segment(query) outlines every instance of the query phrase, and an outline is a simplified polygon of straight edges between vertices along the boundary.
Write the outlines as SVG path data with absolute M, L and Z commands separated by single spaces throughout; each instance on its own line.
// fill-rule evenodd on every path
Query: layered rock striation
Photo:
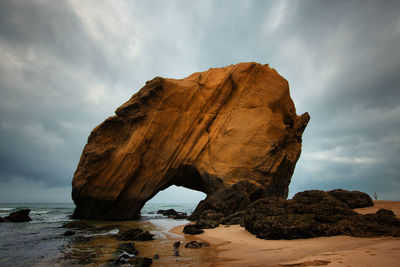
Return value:
M 91 132 L 74 176 L 72 196 L 76 206 L 74 218 L 109 219 L 121 220 L 137 218 L 144 204 L 161 190 L 173 185 L 181 186 L 206 193 L 207 197 L 197 209 L 197 214 L 206 209 L 212 209 L 221 212 L 226 216 L 261 197 L 287 197 L 290 180 L 301 151 L 302 134 L 309 120 L 307 113 L 297 117 L 293 102 L 290 97 L 288 82 L 275 71 L 266 65 L 254 63 L 242 63 L 222 68 L 216 68 L 203 72 L 195 73 L 184 79 L 169 79 L 157 77 L 147 83 L 143 88 L 124 104 L 115 111 L 116 115 L 108 118 Z M 230 193 L 243 201 L 230 204 L 229 197 Z

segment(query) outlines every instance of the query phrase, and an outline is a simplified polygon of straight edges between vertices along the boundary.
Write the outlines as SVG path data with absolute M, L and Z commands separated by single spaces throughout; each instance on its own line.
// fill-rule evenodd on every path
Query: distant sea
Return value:
M 0 266 L 40 266 L 45 262 L 49 263 L 55 262 L 62 266 L 62 258 L 68 245 L 70 239 L 62 235 L 68 229 L 60 228 L 65 222 L 72 221 L 70 217 L 75 207 L 73 203 L 0 203 L 0 217 L 4 217 L 13 212 L 18 210 L 27 208 L 31 210 L 30 215 L 33 221 L 18 223 L 0 223 Z M 197 205 L 196 203 L 147 203 L 143 208 L 141 212 L 142 216 L 138 223 L 150 223 L 155 226 L 155 234 L 160 238 L 165 237 L 167 232 L 173 227 L 187 223 L 187 220 L 173 220 L 161 215 L 157 214 L 157 210 L 162 209 L 168 209 L 172 208 L 178 211 L 191 214 Z

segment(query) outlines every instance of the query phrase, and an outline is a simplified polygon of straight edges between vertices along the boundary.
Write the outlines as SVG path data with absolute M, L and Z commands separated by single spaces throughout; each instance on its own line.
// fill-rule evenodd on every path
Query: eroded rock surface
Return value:
M 244 223 L 245 227 L 250 233 L 255 234 L 258 238 L 269 239 L 287 239 L 306 238 L 322 236 L 345 235 L 363 237 L 386 236 L 400 236 L 400 220 L 395 217 L 394 213 L 390 210 L 380 209 L 374 214 L 361 215 L 351 209 L 346 202 L 333 196 L 330 191 L 326 192 L 318 190 L 310 190 L 298 193 L 290 200 L 279 198 L 266 198 L 260 199 L 252 203 L 246 211 L 244 215 Z M 365 195 L 370 199 L 369 195 L 356 191 L 349 191 L 341 190 L 341 193 L 357 198 L 357 196 L 362 196 L 361 204 L 365 202 Z
M 158 192 L 172 185 L 177 185 L 207 193 L 207 198 L 196 213 L 199 217 L 202 211 L 211 209 L 228 216 L 258 198 L 268 196 L 287 197 L 290 180 L 301 151 L 302 134 L 309 120 L 308 113 L 297 117 L 294 105 L 290 97 L 288 82 L 274 70 L 265 65 L 254 63 L 243 63 L 222 68 L 216 68 L 203 72 L 195 73 L 184 79 L 169 79 L 157 77 L 150 81 L 128 101 L 116 110 L 116 115 L 107 119 L 93 130 L 84 149 L 73 180 L 72 196 L 76 206 L 74 218 L 129 219 L 137 218 L 143 205 Z M 244 203 L 235 202 L 236 206 L 230 206 L 231 202 L 226 196 L 231 192 L 236 193 L 242 190 L 235 198 L 242 198 Z
M 337 189 L 333 190 L 327 192 L 333 196 L 340 201 L 344 203 L 350 208 L 352 209 L 373 206 L 373 202 L 370 196 L 367 194 L 363 192 L 357 191 L 349 191 L 341 189 Z

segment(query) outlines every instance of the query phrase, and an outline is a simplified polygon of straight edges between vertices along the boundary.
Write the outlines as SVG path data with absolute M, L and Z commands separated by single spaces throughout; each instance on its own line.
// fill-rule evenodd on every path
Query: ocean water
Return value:
M 28 203 L 18 204 L 0 203 L 0 217 L 4 217 L 13 212 L 20 209 L 27 208 L 31 209 L 30 217 L 33 221 L 18 223 L 0 223 L 0 266 L 74 266 L 75 255 L 69 256 L 74 250 L 74 240 L 78 237 L 64 237 L 63 234 L 67 229 L 61 227 L 65 222 L 72 221 L 70 218 L 74 208 L 74 204 L 70 203 Z M 187 223 L 187 220 L 174 220 L 156 213 L 160 209 L 167 209 L 172 208 L 180 212 L 185 212 L 189 214 L 195 209 L 197 203 L 190 203 L 186 204 L 178 203 L 173 204 L 153 203 L 148 203 L 143 208 L 141 212 L 142 216 L 140 220 L 136 221 L 126 222 L 124 226 L 135 227 L 140 227 L 152 232 L 160 242 L 165 242 L 174 234 L 167 232 L 174 227 Z M 91 237 L 95 236 L 104 243 L 119 231 L 117 226 L 95 233 L 80 232 L 75 236 L 87 237 Z M 113 226 L 113 224 L 123 224 L 120 222 L 96 221 L 88 221 L 96 226 Z M 87 261 L 80 262 L 91 266 L 90 259 Z M 100 255 L 94 255 L 93 258 L 98 257 Z M 87 248 L 91 251 L 95 249 Z

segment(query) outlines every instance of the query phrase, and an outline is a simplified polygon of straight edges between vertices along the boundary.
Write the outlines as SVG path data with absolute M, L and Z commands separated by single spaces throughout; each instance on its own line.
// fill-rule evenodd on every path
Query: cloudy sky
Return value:
M 311 119 L 303 137 L 303 151 L 290 185 L 290 195 L 308 189 L 328 189 L 341 188 L 364 191 L 370 194 L 376 192 L 381 199 L 400 200 L 400 1 L 310 1 L 115 1 L 88 1 L 0 0 L 0 202 L 17 202 L 44 201 L 61 202 L 70 201 L 71 181 L 82 150 L 91 129 L 113 114 L 114 110 L 155 76 L 182 78 L 194 72 L 249 61 L 268 63 L 289 81 L 292 96 L 299 114 L 309 111 Z M 196 201 L 205 195 L 197 195 L 175 188 L 156 199 L 160 201 L 171 200 Z

